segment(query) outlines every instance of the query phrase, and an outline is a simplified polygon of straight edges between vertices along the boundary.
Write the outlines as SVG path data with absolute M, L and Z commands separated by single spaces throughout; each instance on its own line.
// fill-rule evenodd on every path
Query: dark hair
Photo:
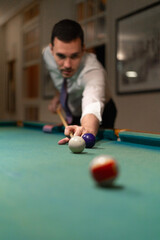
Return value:
M 75 39 L 80 38 L 82 47 L 84 44 L 84 34 L 82 28 L 78 22 L 68 19 L 64 19 L 55 24 L 52 31 L 51 39 L 51 43 L 53 46 L 54 42 L 54 38 L 56 37 L 60 40 L 64 42 L 70 42 Z

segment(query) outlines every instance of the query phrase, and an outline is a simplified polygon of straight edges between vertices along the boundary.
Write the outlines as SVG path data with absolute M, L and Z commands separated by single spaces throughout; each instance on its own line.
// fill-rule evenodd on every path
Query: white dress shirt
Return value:
M 80 66 L 75 74 L 71 78 L 67 79 L 68 88 L 68 105 L 73 116 L 81 116 L 81 118 L 87 114 L 93 114 L 97 117 L 100 122 L 102 121 L 102 115 L 105 104 L 107 102 L 110 100 L 111 96 L 109 88 L 106 77 L 106 73 L 104 69 L 97 59 L 95 54 L 89 53 L 85 53 L 81 60 Z M 60 91 L 62 86 L 63 78 L 59 70 L 52 54 L 49 46 L 43 50 L 43 57 L 47 68 L 53 81 L 55 87 Z

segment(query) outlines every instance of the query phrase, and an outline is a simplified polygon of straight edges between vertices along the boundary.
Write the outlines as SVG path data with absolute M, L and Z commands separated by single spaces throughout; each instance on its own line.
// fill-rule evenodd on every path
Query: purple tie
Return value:
M 67 85 L 67 80 L 65 77 L 64 79 L 61 90 L 60 95 L 60 102 L 66 114 L 66 119 L 69 125 L 70 123 L 71 125 L 72 119 L 72 115 L 68 106 L 68 100 Z

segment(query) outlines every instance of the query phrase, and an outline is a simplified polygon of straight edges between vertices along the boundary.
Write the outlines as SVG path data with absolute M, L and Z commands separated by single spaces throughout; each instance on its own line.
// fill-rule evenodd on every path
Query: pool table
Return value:
M 80 154 L 75 154 L 70 151 L 67 145 L 58 145 L 57 143 L 63 136 L 63 126 L 55 126 L 50 133 L 43 133 L 44 123 L 37 123 L 25 122 L 20 124 L 16 122 L 0 122 L 0 239 L 5 240 L 122 240 L 160 240 L 160 135 L 156 134 L 122 131 L 120 131 L 118 136 L 114 130 L 100 130 L 97 136 L 95 146 L 91 149 L 86 149 Z M 110 187 L 101 187 L 96 184 L 92 178 L 89 170 L 89 166 L 93 158 L 101 154 L 105 154 L 113 156 L 117 162 L 119 170 L 119 175 L 114 184 Z

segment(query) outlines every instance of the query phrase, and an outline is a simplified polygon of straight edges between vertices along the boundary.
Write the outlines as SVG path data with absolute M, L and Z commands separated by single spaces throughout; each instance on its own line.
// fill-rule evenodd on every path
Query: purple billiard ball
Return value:
M 95 144 L 96 139 L 94 135 L 90 133 L 86 133 L 81 137 L 85 140 L 86 144 L 86 148 L 92 148 Z

